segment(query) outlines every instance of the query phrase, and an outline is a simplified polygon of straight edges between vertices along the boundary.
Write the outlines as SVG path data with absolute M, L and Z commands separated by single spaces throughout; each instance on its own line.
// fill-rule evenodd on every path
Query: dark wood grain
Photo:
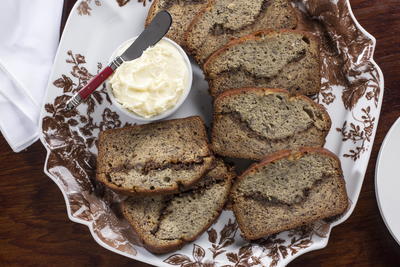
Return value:
M 56 185 L 43 173 L 43 165 L 45 158 L 45 151 L 39 141 L 22 153 L 14 154 L 4 139 L 0 137 L 0 247 L 0 266 L 134 266 L 138 267 L 149 266 L 115 254 L 97 245 L 91 236 L 87 227 L 69 221 L 63 197 Z M 344 223 L 333 229 L 328 246 L 324 249 L 305 254 L 292 262 L 289 266 L 400 266 L 400 248 L 388 232 L 381 218 L 376 202 L 374 186 L 374 175 L 376 160 L 381 144 L 389 128 L 400 115 L 400 0 L 351 0 L 353 10 L 358 20 L 377 40 L 375 59 L 382 69 L 385 77 L 385 92 L 382 111 L 377 134 L 370 161 L 358 203 L 351 217 Z M 67 14 L 75 1 L 65 0 L 65 14 Z M 62 18 L 65 22 L 66 15 Z

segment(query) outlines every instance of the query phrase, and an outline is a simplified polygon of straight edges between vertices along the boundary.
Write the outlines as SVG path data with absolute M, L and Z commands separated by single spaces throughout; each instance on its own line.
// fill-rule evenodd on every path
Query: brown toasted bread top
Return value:
M 292 33 L 301 34 L 312 40 L 317 44 L 319 44 L 318 40 L 312 33 L 298 30 L 285 29 L 279 30 L 269 29 L 265 29 L 267 30 L 262 30 L 254 32 L 250 34 L 243 36 L 240 38 L 234 39 L 232 40 L 216 51 L 206 60 L 203 66 L 203 70 L 208 74 L 209 70 L 209 66 L 214 60 L 216 58 L 220 55 L 227 51 L 230 48 L 236 45 L 244 43 L 250 40 L 262 40 L 263 37 L 267 35 L 276 35 L 282 33 Z

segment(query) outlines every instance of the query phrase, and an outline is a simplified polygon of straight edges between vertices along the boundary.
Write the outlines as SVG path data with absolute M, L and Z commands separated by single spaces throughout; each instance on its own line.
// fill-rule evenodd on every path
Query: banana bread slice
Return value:
M 331 121 L 329 115 L 324 108 L 307 97 L 302 95 L 291 96 L 287 90 L 279 89 L 253 88 L 243 88 L 226 91 L 216 98 L 214 104 L 214 117 L 212 131 L 212 148 L 215 153 L 228 157 L 260 160 L 268 154 L 285 149 L 294 149 L 304 146 L 324 146 L 325 138 L 331 128 Z
M 159 11 L 164 10 L 168 11 L 171 15 L 173 20 L 171 27 L 166 36 L 182 46 L 183 46 L 183 35 L 185 31 L 194 17 L 200 10 L 206 6 L 209 0 L 155 0 L 152 4 L 149 11 L 146 21 L 145 25 L 147 26 Z
M 253 165 L 239 177 L 231 192 L 231 196 L 233 203 L 233 210 L 242 234 L 246 239 L 253 240 L 276 233 L 301 226 L 322 219 L 341 214 L 347 209 L 348 199 L 340 163 L 340 161 L 334 154 L 323 148 L 301 148 L 298 152 L 285 150 L 267 157 L 260 163 Z
M 200 117 L 196 116 L 182 119 L 178 119 L 142 125 L 137 125 L 123 128 L 104 131 L 100 133 L 99 142 L 99 150 L 97 162 L 97 179 L 115 191 L 128 194 L 153 194 L 178 192 L 179 187 L 185 188 L 193 184 L 202 177 L 204 173 L 212 167 L 213 156 L 208 144 L 204 123 Z
M 295 11 L 288 0 L 254 0 L 250 1 L 236 0 L 211 0 L 209 4 L 196 15 L 185 33 L 185 37 L 186 45 L 190 52 L 199 63 L 203 63 L 211 54 L 232 39 L 240 37 L 255 31 L 269 28 L 278 29 L 294 29 L 297 24 L 297 19 Z
M 248 87 L 282 88 L 287 89 L 292 93 L 298 93 L 308 95 L 317 94 L 320 90 L 321 85 L 320 64 L 320 55 L 319 44 L 316 38 L 309 33 L 299 31 L 285 30 L 277 31 L 269 30 L 254 33 L 232 41 L 212 55 L 204 65 L 203 69 L 209 82 L 211 95 L 215 96 L 226 90 L 235 88 Z
M 150 251 L 156 253 L 166 253 L 180 248 L 186 243 L 194 240 L 208 228 L 218 217 L 228 197 L 232 179 L 235 175 L 221 160 L 217 160 L 215 168 L 209 172 L 194 186 L 190 189 L 174 195 L 159 196 L 135 197 L 128 198 L 122 205 L 122 212 L 142 241 L 145 247 Z

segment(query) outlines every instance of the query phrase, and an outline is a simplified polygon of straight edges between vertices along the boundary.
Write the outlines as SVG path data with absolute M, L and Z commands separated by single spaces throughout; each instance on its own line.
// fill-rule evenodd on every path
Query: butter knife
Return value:
M 151 22 L 133 43 L 130 47 L 127 48 L 121 56 L 117 56 L 111 63 L 94 77 L 77 93 L 73 97 L 67 101 L 65 109 L 67 111 L 71 110 L 77 107 L 80 103 L 86 99 L 124 62 L 136 59 L 142 55 L 143 51 L 159 42 L 168 31 L 172 23 L 172 16 L 166 11 L 160 11 Z

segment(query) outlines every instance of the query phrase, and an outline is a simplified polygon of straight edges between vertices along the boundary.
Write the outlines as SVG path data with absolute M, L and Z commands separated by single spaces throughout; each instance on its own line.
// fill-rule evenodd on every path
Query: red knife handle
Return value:
M 110 66 L 108 66 L 99 73 L 85 85 L 82 89 L 71 98 L 67 101 L 65 108 L 66 111 L 69 111 L 77 107 L 81 102 L 87 98 L 114 72 L 114 69 Z M 115 66 L 118 67 L 119 65 Z
M 86 84 L 78 93 L 83 100 L 90 96 L 109 76 L 113 73 L 113 69 L 109 66 L 108 66 L 105 68 Z

